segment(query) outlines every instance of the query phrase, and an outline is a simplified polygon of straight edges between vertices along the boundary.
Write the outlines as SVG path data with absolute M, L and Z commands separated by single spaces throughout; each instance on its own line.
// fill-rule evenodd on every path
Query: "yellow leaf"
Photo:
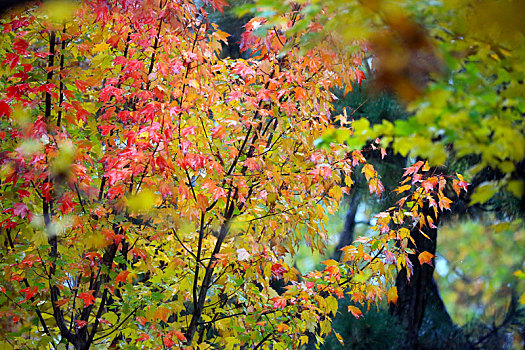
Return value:
M 478 203 L 482 204 L 489 200 L 495 193 L 497 193 L 498 189 L 495 183 L 493 182 L 485 182 L 475 189 L 474 193 L 472 194 L 471 199 L 470 205 L 474 205 L 474 204 Z
M 410 230 L 409 230 L 406 228 L 400 228 L 398 232 L 398 237 L 399 235 L 400 239 L 402 239 L 406 238 L 410 236 Z
M 334 260 L 330 259 L 328 260 L 326 260 L 322 262 L 324 265 L 329 266 L 337 266 L 338 264 L 338 262 Z
M 394 191 L 398 193 L 398 194 L 410 189 L 411 187 L 411 185 L 403 185 L 405 186 L 401 186 L 395 189 Z
M 521 198 L 522 195 L 524 191 L 524 182 L 519 180 L 512 180 L 511 182 L 510 180 L 507 186 L 507 190 L 509 191 L 515 196 L 519 198 Z
M 227 38 L 231 35 L 225 32 L 220 30 L 217 30 L 213 32 L 213 34 L 219 41 L 223 41 L 226 45 L 228 43 L 227 40 Z
M 329 313 L 333 313 L 334 315 L 337 313 L 338 307 L 338 302 L 336 298 L 332 296 L 330 296 L 324 301 L 326 301 L 326 305 Z
M 307 344 L 308 342 L 308 336 L 304 335 L 300 337 L 300 345 Z
M 392 286 L 387 293 L 387 302 L 389 303 L 393 302 L 392 303 L 396 304 L 398 299 L 397 287 L 396 286 Z
M 155 201 L 155 195 L 150 189 L 145 189 L 140 192 L 136 194 L 129 197 L 128 202 L 129 209 L 132 211 L 141 212 L 149 210 L 154 205 Z

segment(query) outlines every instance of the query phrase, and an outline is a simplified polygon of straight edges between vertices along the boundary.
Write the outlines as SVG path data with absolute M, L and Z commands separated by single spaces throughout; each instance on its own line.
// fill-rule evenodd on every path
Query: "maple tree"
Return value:
M 190 1 L 125 1 L 117 2 L 87 1 L 73 8 L 71 17 L 55 16 L 50 8 L 35 6 L 13 12 L 1 21 L 0 130 L 1 232 L 0 315 L 11 323 L 9 331 L 1 331 L 3 347 L 88 349 L 95 346 L 167 348 L 188 346 L 195 349 L 248 347 L 282 349 L 306 344 L 309 332 L 321 338 L 331 332 L 331 319 L 338 309 L 338 299 L 347 293 L 356 304 L 371 305 L 385 299 L 395 304 L 398 292 L 391 284 L 396 268 L 410 267 L 408 256 L 418 249 L 410 246 L 410 224 L 432 225 L 433 217 L 419 215 L 425 205 L 436 213 L 450 207 L 442 191 L 449 178 L 431 173 L 427 163 L 419 162 L 407 169 L 400 193 L 411 190 L 394 208 L 378 216 L 374 235 L 360 238 L 345 249 L 341 261 L 326 260 L 324 270 L 302 275 L 284 260 L 304 242 L 315 250 L 323 250 L 326 241 L 325 212 L 334 212 L 343 193 L 352 185 L 351 172 L 361 165 L 371 193 L 380 195 L 383 189 L 378 174 L 359 150 L 349 152 L 343 143 L 345 137 L 317 149 L 315 141 L 332 128 L 332 87 L 362 80 L 360 65 L 364 52 L 337 52 L 329 44 L 303 53 L 298 45 L 303 37 L 320 29 L 315 23 L 286 37 L 283 32 L 301 18 L 297 9 L 288 13 L 263 36 L 256 35 L 266 20 L 254 17 L 242 37 L 241 48 L 253 52 L 250 60 L 219 59 L 220 46 L 228 36 L 208 21 L 205 9 Z M 280 295 L 271 286 L 278 278 L 288 284 Z M 418 251 L 421 263 L 431 263 L 432 253 Z M 220 0 L 205 2 L 219 12 L 226 4 Z M 360 318 L 361 308 L 352 304 L 348 312 Z M 452 179 L 455 187 L 464 187 L 461 177 Z

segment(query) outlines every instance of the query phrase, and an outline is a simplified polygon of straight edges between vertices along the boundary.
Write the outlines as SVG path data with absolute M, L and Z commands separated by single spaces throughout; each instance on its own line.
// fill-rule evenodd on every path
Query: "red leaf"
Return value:
M 212 137 L 214 138 L 218 138 L 221 140 L 223 140 L 224 139 L 226 135 L 226 131 L 224 126 L 220 125 L 217 126 L 211 130 L 212 132 Z
M 19 55 L 17 54 L 12 53 L 8 53 L 5 55 L 6 59 L 1 63 L 6 64 L 8 64 L 12 70 L 13 69 L 14 69 L 19 62 Z
M 143 317 L 140 317 L 140 316 L 136 318 L 139 323 L 143 326 L 148 322 L 149 322 L 147 318 Z
M 76 80 L 75 82 L 75 86 L 82 92 L 86 92 L 86 90 L 89 86 L 89 84 L 81 80 Z
M 174 333 L 179 340 L 185 342 L 187 341 L 187 339 L 184 334 L 180 331 L 174 331 Z
M 206 3 L 212 6 L 213 9 L 223 13 L 223 7 L 228 6 L 228 3 L 224 0 L 205 0 L 205 4 Z
M 233 70 L 234 73 L 239 75 L 244 78 L 249 75 L 251 75 L 255 76 L 255 71 L 251 68 L 245 64 L 241 62 L 237 62 L 234 67 Z
M 220 187 L 215 187 L 212 191 L 212 193 L 214 200 L 218 200 L 220 198 L 226 198 L 227 193 L 226 190 Z
M 25 54 L 26 52 L 27 47 L 29 46 L 28 42 L 22 39 L 18 39 L 13 45 L 13 47 L 17 52 L 19 54 Z
M 410 167 L 405 168 L 406 171 L 405 172 L 403 175 L 403 177 L 417 172 L 421 166 L 423 166 L 424 163 L 421 161 L 419 161 Z
M 21 290 L 18 292 L 25 294 L 25 299 L 21 302 L 25 302 L 32 298 L 37 292 L 38 294 L 38 286 L 34 286 L 32 287 L 28 287 Z
M 195 135 L 196 126 L 189 126 L 191 127 L 186 127 L 181 130 L 181 135 L 185 137 L 189 135 Z
M 84 304 L 85 307 L 90 305 L 94 304 L 95 300 L 96 300 L 94 296 L 92 295 L 93 291 L 91 291 L 93 290 L 81 293 L 77 296 L 78 298 L 83 300 Z
M 282 309 L 285 307 L 286 307 L 287 302 L 285 297 L 279 296 L 278 296 L 271 299 L 269 300 L 273 301 L 273 308 L 276 309 Z
M 244 163 L 244 167 L 245 165 L 249 170 L 253 172 L 254 171 L 259 170 L 259 165 L 256 159 L 254 158 L 247 158 Z
M 11 109 L 8 103 L 4 101 L 0 101 L 0 116 L 7 115 L 5 116 L 9 117 L 11 113 Z
M 80 329 L 86 326 L 87 325 L 87 321 L 77 320 L 75 320 L 76 326 L 79 330 Z
M 39 91 L 44 92 L 51 93 L 53 89 L 55 89 L 56 88 L 54 84 L 50 83 L 48 83 L 41 85 L 38 89 Z
M 13 206 L 13 211 L 14 215 L 20 216 L 21 218 L 25 218 L 29 212 L 29 210 L 26 204 L 22 203 L 15 203 Z
M 60 198 L 58 202 L 61 204 L 59 208 L 62 214 L 67 214 L 73 210 L 74 206 L 73 200 L 74 196 L 74 192 L 67 192 Z
M 165 347 L 170 348 L 174 345 L 175 345 L 175 344 L 171 337 L 168 336 L 163 338 L 163 343 Z
M 41 260 L 38 256 L 34 255 L 30 255 L 26 257 L 25 257 L 20 264 L 23 265 L 25 265 L 31 268 L 35 262 L 41 262 Z
M 359 70 L 355 70 L 354 72 L 355 78 L 359 85 L 361 85 L 361 82 L 364 80 L 366 80 L 366 77 L 363 71 Z
M 30 195 L 30 192 L 26 190 L 22 189 L 16 191 L 19 195 L 20 199 L 27 197 L 31 196 Z
M 271 270 L 271 274 L 274 278 L 278 279 L 282 278 L 284 272 L 286 272 L 286 270 L 281 264 L 277 263 L 276 263 L 272 265 Z
M 58 306 L 62 306 L 69 302 L 70 298 L 63 298 L 65 299 L 61 299 L 56 302 L 57 307 Z

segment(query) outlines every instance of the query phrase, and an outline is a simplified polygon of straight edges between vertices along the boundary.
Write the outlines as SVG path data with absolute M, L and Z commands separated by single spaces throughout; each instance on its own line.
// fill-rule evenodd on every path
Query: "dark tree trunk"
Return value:
M 340 235 L 338 243 L 334 250 L 333 257 L 334 260 L 339 261 L 342 253 L 341 248 L 349 245 L 353 243 L 354 237 L 354 232 L 355 230 L 357 209 L 358 209 L 360 203 L 361 195 L 358 191 L 357 186 L 350 192 L 349 208 L 347 212 L 345 217 L 345 221 L 343 229 Z
M 409 350 L 414 350 L 418 349 L 418 341 L 419 331 L 423 322 L 428 296 L 428 288 L 434 283 L 433 278 L 434 267 L 427 264 L 421 265 L 418 258 L 419 253 L 426 251 L 434 255 L 436 251 L 437 229 L 433 229 L 426 226 L 422 228 L 428 237 L 425 237 L 421 232 L 418 225 L 410 231 L 415 243 L 409 242 L 408 247 L 415 250 L 415 254 L 409 255 L 409 260 L 412 265 L 412 274 L 409 281 L 407 277 L 407 271 L 405 268 L 399 271 L 396 281 L 396 285 L 398 293 L 398 300 L 396 305 L 392 305 L 390 310 L 392 314 L 398 317 L 399 321 L 407 330 L 406 337 L 403 348 Z M 436 227 L 439 219 L 435 218 L 433 211 L 427 205 L 422 210 L 421 215 L 432 216 Z

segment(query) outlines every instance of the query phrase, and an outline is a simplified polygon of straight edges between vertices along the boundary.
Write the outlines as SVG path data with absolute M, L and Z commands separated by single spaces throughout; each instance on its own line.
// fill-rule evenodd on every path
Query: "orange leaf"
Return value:
M 411 187 L 411 185 L 403 185 L 405 186 L 401 186 L 395 189 L 394 191 L 398 193 L 398 194 L 410 189 Z
M 138 341 L 144 341 L 149 339 L 151 337 L 148 334 L 144 333 L 142 333 L 140 337 L 135 340 Z
M 196 199 L 197 203 L 196 204 L 198 209 L 199 209 L 203 212 L 205 212 L 208 206 L 208 199 L 202 194 L 197 194 Z
M 179 340 L 185 342 L 187 341 L 187 339 L 184 334 L 180 331 L 176 331 L 178 330 L 174 331 L 174 333 Z
M 445 209 L 449 209 L 450 211 L 450 203 L 452 203 L 452 201 L 448 198 L 441 194 L 438 196 L 439 200 L 439 206 L 441 210 Z
M 277 326 L 277 331 L 280 333 L 282 333 L 288 330 L 289 328 L 289 326 L 283 323 L 282 323 L 278 325 Z
M 351 312 L 354 317 L 358 319 L 363 316 L 361 310 L 358 308 L 354 306 L 348 306 L 348 311 Z
M 115 280 L 118 284 L 118 282 L 126 283 L 129 272 L 128 270 L 123 270 L 125 271 L 120 271 Z
M 306 92 L 304 88 L 300 87 L 297 87 L 294 89 L 296 100 L 301 100 L 305 98 L 306 98 Z
M 432 259 L 436 256 L 426 251 L 425 251 L 421 253 L 420 253 L 418 257 L 419 260 L 421 265 L 422 265 L 425 263 L 429 264 L 429 265 L 433 266 Z
M 163 307 L 159 307 L 155 310 L 154 315 L 154 319 L 157 320 L 161 320 L 165 322 L 167 321 L 167 317 L 170 312 L 170 309 Z

